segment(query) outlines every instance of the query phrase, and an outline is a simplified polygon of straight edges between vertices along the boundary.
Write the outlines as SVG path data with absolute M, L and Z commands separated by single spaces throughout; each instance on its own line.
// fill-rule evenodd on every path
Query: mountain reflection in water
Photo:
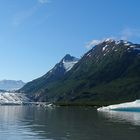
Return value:
M 123 139 L 132 140 L 139 140 L 140 136 L 140 113 L 116 112 L 97 112 L 97 110 L 92 107 L 64 107 L 46 108 L 34 106 L 0 106 L 0 140 L 107 140 L 125 140 Z

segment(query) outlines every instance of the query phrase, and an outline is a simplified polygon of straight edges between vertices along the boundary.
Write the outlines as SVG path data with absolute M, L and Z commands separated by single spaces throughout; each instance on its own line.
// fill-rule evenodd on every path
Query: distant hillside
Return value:
M 23 87 L 25 84 L 23 81 L 19 80 L 20 81 L 10 80 L 4 80 L 0 81 L 0 90 L 17 90 Z
M 94 47 L 83 56 L 73 67 L 73 68 L 64 74 L 64 72 L 62 72 L 60 77 L 56 76 L 56 74 L 51 74 L 51 78 L 48 78 L 47 83 L 46 80 L 48 74 L 54 71 L 47 72 L 47 75 L 40 78 L 31 83 L 29 83 L 22 88 L 22 92 L 24 92 L 29 95 L 33 93 L 33 98 L 37 99 L 37 101 L 51 101 L 56 102 L 62 104 L 97 104 L 95 105 L 104 104 L 108 104 L 114 102 L 121 102 L 134 100 L 140 98 L 140 44 L 134 44 L 130 42 L 121 40 L 117 41 L 110 39 L 106 39 Z M 40 90 L 33 92 L 36 88 Z M 35 85 L 39 84 L 39 88 Z M 58 66 L 59 64 L 55 65 Z M 38 98 L 35 97 L 38 96 Z

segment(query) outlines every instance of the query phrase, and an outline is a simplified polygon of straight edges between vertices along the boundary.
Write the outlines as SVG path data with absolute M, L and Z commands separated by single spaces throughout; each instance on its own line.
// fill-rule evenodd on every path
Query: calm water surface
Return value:
M 30 106 L 0 106 L 0 140 L 140 140 L 140 113 L 128 112 L 98 112 L 92 107 L 85 108 L 83 107 L 66 107 L 46 108 L 48 109 Z

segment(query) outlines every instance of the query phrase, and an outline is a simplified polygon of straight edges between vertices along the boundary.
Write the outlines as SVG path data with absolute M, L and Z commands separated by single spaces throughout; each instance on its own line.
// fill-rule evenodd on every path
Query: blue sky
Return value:
M 0 66 L 1 64 L 0 73 L 0 80 L 5 79 L 22 80 L 26 82 L 34 79 L 44 74 L 54 66 L 64 55 L 68 53 L 77 57 L 81 57 L 84 53 L 90 49 L 90 44 L 97 40 L 105 38 L 112 37 L 118 39 L 127 39 L 136 43 L 140 43 L 140 0 L 72 0 L 0 0 Z

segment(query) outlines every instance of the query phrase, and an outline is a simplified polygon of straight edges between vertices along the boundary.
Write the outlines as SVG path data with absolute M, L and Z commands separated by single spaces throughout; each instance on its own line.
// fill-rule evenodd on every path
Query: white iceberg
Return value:
M 107 111 L 111 110 L 120 111 L 127 111 L 140 112 L 140 100 L 136 100 L 136 101 L 124 103 L 114 105 L 110 105 L 105 107 L 101 107 L 96 110 L 100 111 Z

